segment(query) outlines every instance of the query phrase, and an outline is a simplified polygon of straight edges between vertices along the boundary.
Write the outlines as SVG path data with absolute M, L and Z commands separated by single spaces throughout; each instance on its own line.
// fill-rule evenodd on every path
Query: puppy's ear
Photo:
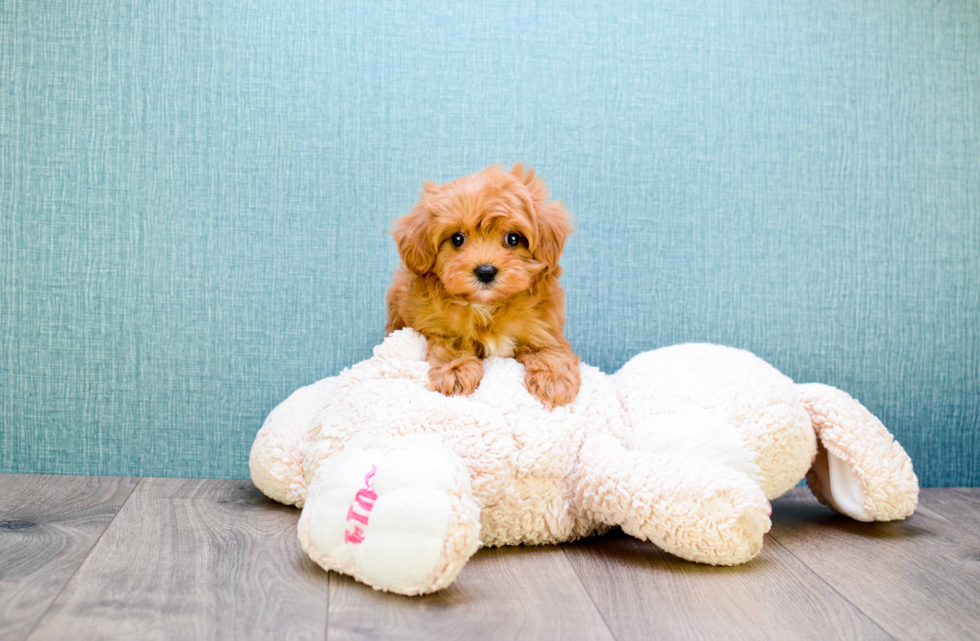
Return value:
M 398 219 L 395 224 L 393 234 L 399 254 L 406 268 L 418 276 L 429 272 L 433 267 L 436 257 L 436 247 L 431 236 L 430 229 L 431 213 L 422 198 L 410 213 Z M 435 183 L 426 183 L 425 190 L 429 191 L 428 186 Z
M 547 200 L 550 193 L 543 180 L 530 168 L 526 168 L 519 161 L 509 172 L 522 181 L 530 194 L 534 210 L 533 214 L 537 230 L 536 237 L 532 240 L 530 249 L 537 259 L 546 266 L 546 271 L 556 270 L 567 237 L 572 233 L 571 219 L 561 202 Z
M 537 240 L 536 246 L 532 251 L 541 263 L 545 263 L 547 271 L 552 271 L 558 268 L 558 263 L 563 251 L 564 245 L 567 238 L 572 232 L 570 218 L 562 204 L 558 202 L 553 201 L 549 202 L 536 202 L 538 231 L 539 238 Z

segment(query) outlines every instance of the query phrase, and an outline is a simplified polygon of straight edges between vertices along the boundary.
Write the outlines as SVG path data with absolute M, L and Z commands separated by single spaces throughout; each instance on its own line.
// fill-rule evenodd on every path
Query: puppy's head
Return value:
M 540 275 L 558 272 L 558 263 L 565 241 L 571 231 L 570 218 L 560 203 L 547 200 L 549 194 L 543 181 L 530 169 L 525 170 L 519 162 L 508 174 L 493 166 L 443 185 L 425 183 L 424 191 L 412 212 L 397 221 L 393 232 L 404 266 L 417 275 L 435 274 L 447 293 L 473 302 L 492 303 L 500 302 L 528 289 Z

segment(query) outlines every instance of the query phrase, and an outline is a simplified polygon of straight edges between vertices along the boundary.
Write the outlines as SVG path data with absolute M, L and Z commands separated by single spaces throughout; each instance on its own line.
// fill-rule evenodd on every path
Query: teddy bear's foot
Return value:
M 764 494 L 753 485 L 748 487 L 729 488 L 704 500 L 699 509 L 706 518 L 714 524 L 708 537 L 702 529 L 705 523 L 698 523 L 694 531 L 697 541 L 676 552 L 678 556 L 693 561 L 715 565 L 736 565 L 752 559 L 761 551 L 765 534 L 771 529 L 771 506 L 768 501 L 764 501 Z
M 810 489 L 818 499 L 832 509 L 860 521 L 884 521 L 902 519 L 912 514 L 917 504 L 918 482 L 908 455 L 880 421 L 857 401 L 841 390 L 821 384 L 798 385 L 800 400 L 806 408 L 818 438 L 818 453 L 806 478 Z
M 641 527 L 632 527 L 632 523 L 623 524 L 623 530 L 632 535 L 650 540 L 666 551 L 690 561 L 714 565 L 735 565 L 748 562 L 762 550 L 764 535 L 771 529 L 771 507 L 758 487 L 750 481 L 736 486 L 709 489 L 702 496 L 686 495 L 683 502 L 687 512 L 670 509 L 668 514 L 664 514 L 666 531 L 642 522 Z
M 619 526 L 628 534 L 652 542 L 665 551 L 688 560 L 715 565 L 734 565 L 751 560 L 762 548 L 764 535 L 770 528 L 770 506 L 761 488 L 746 475 L 720 463 L 685 457 L 630 451 L 610 439 L 598 437 L 587 440 L 582 449 L 583 475 L 578 491 L 585 506 L 598 522 Z
M 367 449 L 336 465 L 326 464 L 317 472 L 299 522 L 299 535 L 303 549 L 322 567 L 349 575 L 377 589 L 409 595 L 433 592 L 449 585 L 479 545 L 479 509 L 472 497 L 468 471 L 459 457 L 440 446 L 397 448 L 383 447 Z

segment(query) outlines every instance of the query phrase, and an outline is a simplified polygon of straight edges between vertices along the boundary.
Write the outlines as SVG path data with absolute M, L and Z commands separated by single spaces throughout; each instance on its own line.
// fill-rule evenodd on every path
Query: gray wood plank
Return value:
M 376 591 L 347 577 L 330 573 L 329 640 L 391 639 L 466 640 L 503 639 L 610 640 L 612 636 L 560 548 L 556 546 L 540 547 L 512 547 L 481 550 L 470 560 L 450 588 L 434 594 L 420 597 L 405 597 Z
M 0 478 L 0 638 L 11 640 L 23 639 L 34 627 L 93 547 L 132 492 L 139 480 L 134 478 L 21 475 L 2 474 Z
M 941 518 L 958 527 L 964 529 L 978 538 L 975 547 L 980 548 L 980 488 L 931 488 L 921 490 L 918 511 L 923 514 L 928 514 L 935 518 Z M 980 562 L 980 555 L 976 558 Z
M 326 631 L 327 576 L 301 552 L 295 530 L 299 511 L 268 500 L 248 481 L 144 479 L 33 633 L 30 639 L 164 639 L 183 638 L 234 639 L 259 638 L 322 639 Z
M 907 520 L 889 523 L 860 523 L 834 514 L 816 502 L 805 489 L 797 489 L 774 503 L 774 525 L 771 535 L 776 540 L 894 637 L 901 639 L 980 639 L 980 538 L 966 528 L 951 523 L 958 517 L 948 513 L 939 516 L 935 510 L 948 510 L 953 500 L 942 501 L 942 490 L 923 491 L 923 508 Z M 975 524 L 977 515 L 975 506 L 967 510 Z
M 616 530 L 603 537 L 565 544 L 564 550 L 618 641 L 637 639 L 888 639 L 887 634 L 784 549 L 768 539 L 760 556 L 747 564 L 734 567 L 715 567 L 686 562 Z

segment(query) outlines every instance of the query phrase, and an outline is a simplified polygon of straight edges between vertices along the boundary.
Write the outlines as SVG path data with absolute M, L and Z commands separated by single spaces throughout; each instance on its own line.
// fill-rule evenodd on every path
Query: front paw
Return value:
M 475 357 L 468 358 L 460 358 L 444 363 L 431 363 L 429 371 L 429 389 L 439 392 L 447 396 L 460 395 L 469 395 L 477 389 L 483 376 L 483 362 Z
M 577 368 L 573 370 L 568 368 L 549 368 L 545 367 L 538 369 L 528 369 L 525 375 L 525 381 L 528 391 L 542 402 L 548 409 L 569 404 L 577 397 L 580 385 L 580 377 Z

